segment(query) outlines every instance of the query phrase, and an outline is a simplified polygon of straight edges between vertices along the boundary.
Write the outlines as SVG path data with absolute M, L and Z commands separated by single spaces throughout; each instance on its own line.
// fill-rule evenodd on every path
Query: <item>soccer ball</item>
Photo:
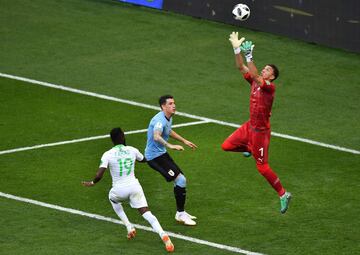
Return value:
M 232 13 L 234 14 L 234 18 L 237 20 L 244 21 L 248 19 L 250 15 L 250 11 L 249 7 L 245 4 L 238 4 L 234 6 Z

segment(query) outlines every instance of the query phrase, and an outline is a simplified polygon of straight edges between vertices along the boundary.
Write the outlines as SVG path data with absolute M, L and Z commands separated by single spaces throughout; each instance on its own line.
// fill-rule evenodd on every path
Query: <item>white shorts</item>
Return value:
M 113 186 L 109 193 L 109 199 L 115 202 L 121 203 L 123 201 L 129 201 L 130 207 L 138 209 L 136 208 L 148 207 L 147 201 L 143 191 L 142 187 L 138 181 L 137 179 L 133 183 L 125 185 L 117 185 Z

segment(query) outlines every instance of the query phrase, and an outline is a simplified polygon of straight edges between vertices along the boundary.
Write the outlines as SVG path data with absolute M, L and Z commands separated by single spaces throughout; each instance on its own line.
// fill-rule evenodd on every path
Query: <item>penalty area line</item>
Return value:
M 94 136 L 90 137 L 76 139 L 70 140 L 51 143 L 46 144 L 42 144 L 31 146 L 12 149 L 8 150 L 0 151 L 0 155 L 18 152 L 23 151 L 32 150 L 41 148 L 50 147 L 68 144 L 83 142 L 88 141 L 102 139 L 107 138 L 109 137 L 108 133 L 107 135 Z M 172 126 L 172 128 L 176 128 L 202 124 L 209 123 L 209 121 L 203 120 L 201 121 L 197 121 L 178 124 Z M 147 129 L 139 129 L 141 130 L 126 131 L 125 134 L 126 135 L 141 133 L 143 133 L 147 132 Z
M 122 221 L 108 217 L 96 214 L 86 212 L 79 210 L 64 207 L 35 200 L 21 197 L 1 192 L 0 191 L 0 196 L 5 198 L 27 203 L 64 212 L 70 213 L 71 214 L 83 216 L 99 220 L 113 223 L 117 224 L 124 225 Z M 166 231 L 169 235 L 175 238 L 180 239 L 191 242 L 204 245 L 211 247 L 229 251 L 242 254 L 249 255 L 265 255 L 265 254 L 254 252 L 249 251 L 236 247 L 225 245 L 204 240 L 170 232 Z M 137 224 L 133 224 L 136 228 L 151 232 L 156 232 L 152 228 Z

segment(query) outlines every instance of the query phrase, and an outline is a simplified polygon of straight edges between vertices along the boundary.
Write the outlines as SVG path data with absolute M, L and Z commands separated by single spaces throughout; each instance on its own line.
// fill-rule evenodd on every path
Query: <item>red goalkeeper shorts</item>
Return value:
M 271 131 L 270 129 L 261 130 L 253 128 L 248 121 L 230 135 L 224 142 L 222 146 L 223 150 L 234 151 L 246 151 L 251 152 L 253 156 L 258 164 L 264 164 L 268 162 L 268 149 L 270 141 Z

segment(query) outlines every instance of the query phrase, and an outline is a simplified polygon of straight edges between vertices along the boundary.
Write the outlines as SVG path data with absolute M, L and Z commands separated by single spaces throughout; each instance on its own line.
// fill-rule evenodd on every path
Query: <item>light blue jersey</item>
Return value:
M 164 140 L 168 142 L 170 131 L 171 133 L 172 122 L 172 118 L 169 120 L 166 118 L 164 112 L 161 111 L 152 118 L 149 125 L 147 133 L 147 142 L 145 150 L 145 156 L 147 160 L 151 160 L 162 155 L 162 154 L 166 153 L 166 148 L 163 144 L 159 143 L 154 140 L 154 131 L 160 131 L 162 135 L 161 135 Z

